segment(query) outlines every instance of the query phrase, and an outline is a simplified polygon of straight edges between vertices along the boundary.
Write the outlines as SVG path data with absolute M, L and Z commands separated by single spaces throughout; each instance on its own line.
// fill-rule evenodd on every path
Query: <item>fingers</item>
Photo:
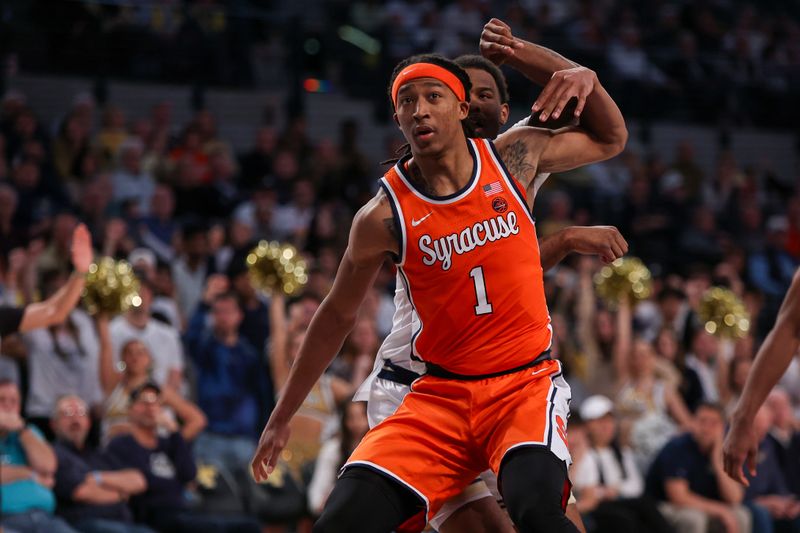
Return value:
M 578 118 L 581 114 L 585 106 L 587 98 L 587 95 L 581 94 L 577 94 L 577 104 L 574 111 L 574 116 Z
M 251 465 L 253 477 L 256 482 L 259 483 L 265 482 L 274 468 L 274 460 L 271 466 L 269 466 L 269 461 L 272 461 L 273 451 L 273 446 L 269 445 L 265 445 L 259 448 L 253 460 Z
M 755 477 L 757 473 L 756 471 L 757 461 L 757 448 L 751 448 L 748 452 L 747 459 L 747 463 L 749 471 L 752 477 Z
M 514 51 L 512 47 L 503 44 L 492 42 L 482 43 L 481 47 L 481 51 L 484 56 L 496 54 L 501 54 L 509 57 L 514 55 Z
M 555 113 L 557 109 L 564 109 L 564 107 L 571 97 L 570 92 L 570 88 L 568 84 L 561 81 L 546 100 L 541 102 L 542 111 L 539 115 L 539 119 L 543 122 L 552 116 L 556 118 L 558 117 Z

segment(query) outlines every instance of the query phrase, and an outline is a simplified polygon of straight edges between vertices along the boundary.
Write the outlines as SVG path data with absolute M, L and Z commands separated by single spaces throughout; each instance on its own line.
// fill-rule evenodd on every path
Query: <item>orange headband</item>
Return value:
M 448 70 L 440 66 L 429 63 L 415 63 L 403 69 L 396 78 L 392 86 L 392 101 L 396 108 L 397 95 L 401 86 L 414 79 L 431 77 L 440 81 L 449 87 L 460 101 L 465 101 L 466 97 L 464 85 L 458 77 Z

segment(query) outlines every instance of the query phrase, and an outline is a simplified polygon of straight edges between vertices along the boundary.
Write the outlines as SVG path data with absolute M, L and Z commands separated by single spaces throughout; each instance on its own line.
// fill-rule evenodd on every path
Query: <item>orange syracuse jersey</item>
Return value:
M 534 221 L 528 210 L 522 186 L 507 171 L 490 140 L 467 139 L 474 164 L 473 176 L 463 189 L 447 197 L 432 197 L 415 186 L 409 176 L 407 166 L 410 156 L 406 156 L 384 175 L 380 182 L 390 200 L 400 235 L 399 277 L 412 308 L 412 356 L 454 373 L 473 376 L 505 371 L 529 363 L 550 347 L 552 332 L 544 293 L 543 276 Z

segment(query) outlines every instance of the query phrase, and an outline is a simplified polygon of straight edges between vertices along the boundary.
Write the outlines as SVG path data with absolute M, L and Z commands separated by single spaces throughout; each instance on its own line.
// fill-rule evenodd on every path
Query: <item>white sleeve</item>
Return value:
M 327 499 L 331 492 L 337 478 L 338 465 L 340 461 L 340 442 L 339 438 L 332 438 L 324 443 L 318 455 L 315 466 L 312 478 L 308 488 L 308 500 L 309 508 L 313 515 L 318 516 L 322 511 Z
M 629 448 L 624 448 L 622 452 L 622 461 L 624 465 L 626 477 L 622 481 L 618 489 L 620 497 L 627 498 L 635 498 L 642 495 L 644 488 L 642 476 L 636 464 L 632 450 Z
M 587 451 L 581 461 L 575 465 L 572 481 L 575 489 L 579 491 L 588 487 L 594 487 L 599 485 L 599 469 L 596 456 L 592 451 Z

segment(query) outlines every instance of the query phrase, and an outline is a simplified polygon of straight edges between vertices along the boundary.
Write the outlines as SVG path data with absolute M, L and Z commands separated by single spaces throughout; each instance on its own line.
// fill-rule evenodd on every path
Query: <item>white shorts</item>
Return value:
M 374 427 L 393 414 L 402 402 L 404 397 L 410 390 L 410 386 L 377 377 L 370 388 L 367 406 L 367 415 L 370 428 Z M 431 525 L 438 530 L 447 519 L 460 508 L 474 501 L 495 495 L 499 496 L 496 477 L 492 471 L 488 470 L 479 476 L 459 494 L 446 502 L 430 521 Z M 486 479 L 493 484 L 494 492 L 487 485 Z

